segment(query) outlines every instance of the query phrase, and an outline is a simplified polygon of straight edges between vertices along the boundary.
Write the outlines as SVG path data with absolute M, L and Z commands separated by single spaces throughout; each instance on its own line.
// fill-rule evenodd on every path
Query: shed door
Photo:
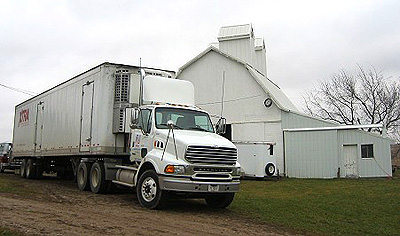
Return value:
M 44 107 L 43 102 L 41 102 L 37 104 L 36 111 L 35 133 L 35 143 L 34 147 L 35 153 L 40 153 L 42 148 L 43 127 L 43 115 Z
M 357 145 L 344 145 L 343 147 L 343 151 L 344 155 L 343 157 L 344 171 L 345 177 L 353 178 L 358 177 L 357 155 Z
M 81 114 L 81 122 L 80 145 L 80 151 L 83 152 L 89 152 L 92 141 L 92 127 L 93 105 L 94 85 L 94 81 L 89 81 L 83 85 L 82 87 L 82 91 Z

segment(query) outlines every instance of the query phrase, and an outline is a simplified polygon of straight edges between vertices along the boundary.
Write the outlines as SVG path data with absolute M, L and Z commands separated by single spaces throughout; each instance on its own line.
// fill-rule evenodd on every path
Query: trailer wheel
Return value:
M 231 204 L 234 198 L 235 193 L 228 193 L 226 194 L 219 194 L 209 195 L 205 197 L 205 200 L 208 206 L 214 208 L 221 208 L 219 209 L 225 208 Z
M 31 158 L 27 160 L 26 165 L 26 178 L 30 179 L 34 179 L 36 176 L 36 166 L 34 165 L 35 163 L 34 159 L 31 159 Z
M 105 179 L 105 171 L 104 164 L 101 162 L 96 162 L 92 165 L 90 173 L 90 187 L 92 192 L 97 194 L 99 193 L 103 193 L 106 191 L 107 187 L 107 182 Z
M 77 172 L 77 180 L 78 188 L 82 191 L 87 190 L 90 188 L 89 181 L 89 172 L 91 165 L 90 163 L 85 162 L 81 162 L 78 167 Z
M 22 159 L 21 164 L 20 170 L 20 174 L 22 178 L 26 178 L 26 165 L 27 159 Z
M 144 207 L 148 208 L 149 209 L 160 209 L 163 205 L 165 197 L 163 197 L 163 193 L 161 189 L 160 188 L 158 177 L 155 171 L 151 169 L 147 170 L 140 176 L 136 191 L 139 203 Z
M 267 176 L 272 176 L 275 172 L 275 168 L 274 164 L 270 163 L 268 163 L 265 168 L 265 172 Z

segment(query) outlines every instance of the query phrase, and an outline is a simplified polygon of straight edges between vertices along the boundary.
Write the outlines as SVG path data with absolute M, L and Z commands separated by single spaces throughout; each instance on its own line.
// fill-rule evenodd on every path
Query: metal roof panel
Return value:
M 239 25 L 229 26 L 225 26 L 220 28 L 218 36 L 218 40 L 221 41 L 240 38 L 245 38 L 253 36 L 253 29 L 251 24 L 246 24 L 244 25 Z

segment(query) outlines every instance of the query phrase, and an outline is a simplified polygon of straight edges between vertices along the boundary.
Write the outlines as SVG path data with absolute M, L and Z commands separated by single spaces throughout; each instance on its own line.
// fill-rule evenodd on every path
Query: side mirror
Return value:
M 226 132 L 226 118 L 221 117 L 218 121 L 216 125 L 216 133 L 219 134 L 225 134 Z
M 130 128 L 133 129 L 137 129 L 138 127 L 139 110 L 138 108 L 137 108 L 135 108 L 131 110 L 131 119 Z

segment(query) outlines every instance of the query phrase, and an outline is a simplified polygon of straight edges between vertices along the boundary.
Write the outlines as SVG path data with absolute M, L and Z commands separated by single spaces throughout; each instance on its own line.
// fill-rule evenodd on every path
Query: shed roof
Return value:
M 260 86 L 271 98 L 277 106 L 281 109 L 285 111 L 299 111 L 295 106 L 277 85 L 267 77 L 252 66 L 245 62 L 239 59 L 227 54 L 223 52 L 217 48 L 210 45 L 208 48 L 189 61 L 181 67 L 180 67 L 178 71 L 177 76 L 178 77 L 184 69 L 188 67 L 192 64 L 211 51 L 218 53 L 227 58 L 240 64 L 245 67 Z
M 251 24 L 245 24 L 243 25 L 225 26 L 220 28 L 218 36 L 218 40 L 221 41 L 240 38 L 245 38 L 253 36 L 253 29 Z

